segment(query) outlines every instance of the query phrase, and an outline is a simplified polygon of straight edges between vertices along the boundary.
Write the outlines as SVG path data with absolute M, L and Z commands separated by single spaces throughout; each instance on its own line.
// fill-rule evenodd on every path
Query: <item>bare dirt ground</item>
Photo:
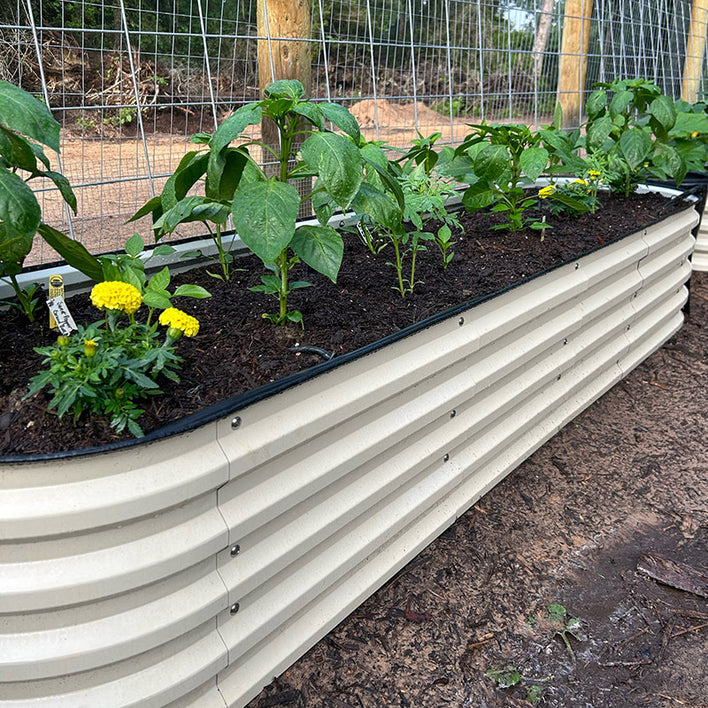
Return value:
M 690 316 L 681 332 L 551 440 L 482 499 L 405 568 L 253 700 L 249 707 L 289 706 L 327 708 L 545 706 L 691 708 L 708 707 L 708 608 L 705 597 L 708 568 L 708 501 L 706 435 L 708 400 L 708 276 L 699 273 L 693 276 Z M 694 569 L 693 593 L 662 584 L 637 569 L 644 552 L 651 552 Z M 681 565 L 678 575 L 686 577 L 687 569 Z

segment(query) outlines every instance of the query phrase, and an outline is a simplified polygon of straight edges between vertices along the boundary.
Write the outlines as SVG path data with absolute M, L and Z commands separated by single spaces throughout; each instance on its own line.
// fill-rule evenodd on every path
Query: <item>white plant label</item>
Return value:
M 61 334 L 68 336 L 77 329 L 77 327 L 65 301 L 61 296 L 58 296 L 47 300 L 47 305 L 55 320 Z

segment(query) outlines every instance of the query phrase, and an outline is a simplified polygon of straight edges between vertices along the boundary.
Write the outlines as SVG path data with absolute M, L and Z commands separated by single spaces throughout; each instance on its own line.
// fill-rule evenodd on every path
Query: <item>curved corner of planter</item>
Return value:
M 703 272 L 708 271 L 708 204 L 703 213 L 699 230 L 697 235 L 695 249 L 692 258 L 692 266 L 693 270 Z
M 0 708 L 107 706 L 240 707 L 402 567 L 480 497 L 564 425 L 670 337 L 681 325 L 696 214 L 690 209 L 376 351 L 239 411 L 241 425 L 233 430 L 231 416 L 195 431 L 148 445 L 86 457 L 0 468 L 0 528 L 3 534 L 0 597 Z

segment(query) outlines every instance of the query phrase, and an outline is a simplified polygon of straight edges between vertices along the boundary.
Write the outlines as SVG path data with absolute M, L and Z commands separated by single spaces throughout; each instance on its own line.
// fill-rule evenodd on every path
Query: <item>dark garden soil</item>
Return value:
M 297 345 L 317 346 L 338 357 L 454 306 L 514 285 L 534 274 L 593 249 L 656 220 L 662 211 L 685 207 L 685 203 L 673 204 L 660 195 L 651 194 L 609 199 L 596 215 L 586 214 L 577 219 L 549 218 L 553 225 L 542 240 L 538 231 L 515 234 L 488 229 L 501 218 L 493 214 L 463 215 L 466 235 L 457 237 L 454 260 L 444 272 L 439 254 L 433 245 L 418 258 L 415 293 L 403 300 L 395 289 L 395 270 L 385 263 L 393 257 L 390 245 L 376 257 L 366 250 L 356 235 L 346 235 L 344 262 L 336 285 L 302 265 L 292 278 L 313 282 L 316 286 L 293 291 L 289 305 L 303 314 L 306 329 L 273 327 L 262 320 L 262 312 L 277 310 L 277 301 L 247 289 L 258 283 L 264 267 L 254 256 L 243 257 L 229 282 L 223 283 L 209 276 L 204 269 L 176 277 L 173 281 L 203 284 L 214 296 L 204 300 L 182 299 L 174 304 L 200 319 L 201 327 L 198 336 L 180 341 L 179 353 L 184 357 L 181 385 L 164 382 L 165 395 L 147 398 L 140 423 L 146 434 L 211 405 L 321 363 L 320 355 L 290 350 Z M 23 401 L 30 378 L 40 369 L 41 359 L 32 349 L 55 341 L 56 334 L 48 328 L 46 311 L 30 326 L 13 310 L 0 315 L 0 456 L 84 449 L 129 439 L 129 435 L 118 436 L 104 420 L 83 418 L 74 425 L 70 414 L 60 419 L 47 407 L 51 397 L 45 391 Z M 99 315 L 84 294 L 69 299 L 69 308 L 77 322 L 94 321 Z
M 484 497 L 393 578 L 253 700 L 247 708 L 485 708 L 538 706 L 542 708 L 708 708 L 708 453 L 708 273 L 692 276 L 690 313 L 681 332 L 554 437 Z M 693 593 L 662 584 L 637 569 L 648 552 L 681 565 L 672 582 L 693 578 Z M 570 652 L 559 635 L 571 618 L 579 620 L 579 640 L 567 634 Z M 496 670 L 520 678 L 507 689 L 489 675 Z M 560 604 L 568 611 L 564 621 L 552 620 L 548 606 Z

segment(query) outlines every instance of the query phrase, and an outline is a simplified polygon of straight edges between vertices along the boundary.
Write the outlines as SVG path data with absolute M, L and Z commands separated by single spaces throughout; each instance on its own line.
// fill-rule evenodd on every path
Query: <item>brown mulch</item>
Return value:
M 314 708 L 478 708 L 510 706 L 601 708 L 706 708 L 708 704 L 708 603 L 700 595 L 660 584 L 637 568 L 650 552 L 704 577 L 708 572 L 708 457 L 706 446 L 708 399 L 708 273 L 692 276 L 690 314 L 679 334 L 560 432 L 476 504 L 416 558 L 250 703 L 248 707 L 287 706 Z M 548 607 L 560 603 L 571 618 L 579 619 L 579 640 L 567 634 L 572 656 L 558 634 L 568 625 L 551 619 Z M 519 673 L 518 683 L 504 690 L 487 672 L 512 667 Z
M 263 322 L 261 313 L 276 311 L 277 301 L 247 288 L 259 283 L 265 268 L 253 255 L 239 260 L 230 281 L 221 283 L 203 269 L 176 277 L 172 283 L 197 282 L 211 291 L 213 296 L 205 300 L 182 299 L 174 304 L 195 315 L 202 323 L 198 337 L 180 342 L 179 352 L 184 358 L 181 383 L 164 382 L 165 395 L 148 398 L 140 424 L 147 434 L 225 400 L 280 380 L 322 362 L 318 355 L 290 351 L 296 344 L 317 346 L 335 355 L 334 363 L 345 354 L 450 308 L 514 285 L 539 272 L 601 246 L 603 242 L 635 230 L 655 220 L 668 203 L 665 197 L 654 194 L 605 199 L 604 208 L 594 215 L 587 213 L 576 219 L 549 217 L 552 226 L 541 240 L 538 232 L 509 233 L 488 228 L 501 220 L 497 214 L 464 215 L 465 235 L 456 237 L 455 256 L 447 270 L 442 270 L 440 254 L 432 243 L 418 258 L 415 293 L 403 300 L 395 289 L 395 270 L 386 262 L 392 259 L 391 245 L 375 256 L 366 250 L 356 235 L 347 234 L 344 261 L 336 285 L 301 264 L 291 278 L 310 281 L 316 286 L 293 291 L 289 307 L 301 310 L 306 327 L 277 328 Z M 0 455 L 34 455 L 57 451 L 85 449 L 130 440 L 130 435 L 117 435 L 104 420 L 84 417 L 74 426 L 70 414 L 60 419 L 47 408 L 51 397 L 45 391 L 23 401 L 31 377 L 40 369 L 41 359 L 32 348 L 52 343 L 57 335 L 49 329 L 45 312 L 30 326 L 13 310 L 0 316 Z M 70 299 L 68 304 L 77 323 L 99 318 L 84 294 Z

